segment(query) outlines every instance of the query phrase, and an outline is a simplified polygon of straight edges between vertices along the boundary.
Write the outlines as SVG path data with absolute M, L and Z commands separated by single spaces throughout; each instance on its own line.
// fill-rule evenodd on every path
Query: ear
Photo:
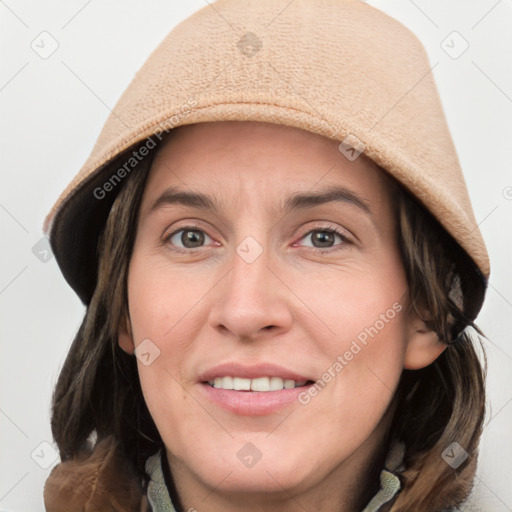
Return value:
M 404 361 L 404 368 L 413 370 L 422 368 L 427 366 L 436 360 L 439 355 L 447 348 L 447 344 L 441 341 L 435 332 L 426 325 L 425 321 L 420 318 L 417 312 L 413 310 L 410 314 L 407 325 L 407 346 Z
M 118 334 L 118 343 L 121 348 L 128 354 L 133 355 L 135 350 L 135 344 L 134 346 L 133 336 L 131 328 L 131 323 L 127 315 L 125 315 L 122 320 L 119 327 Z

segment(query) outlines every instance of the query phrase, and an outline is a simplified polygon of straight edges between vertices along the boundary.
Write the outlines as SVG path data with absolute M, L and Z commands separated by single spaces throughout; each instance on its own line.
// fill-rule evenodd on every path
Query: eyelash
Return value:
M 329 226 L 320 226 L 310 230 L 301 236 L 300 240 L 315 232 L 322 232 L 331 233 L 339 236 L 342 241 L 341 247 L 324 249 L 313 247 L 308 247 L 315 252 L 321 254 L 335 252 L 342 250 L 344 245 L 352 243 L 346 235 L 337 229 Z M 194 225 L 189 225 L 180 228 L 165 236 L 162 242 L 167 245 L 170 245 L 169 242 L 172 237 L 183 231 L 199 231 L 208 234 L 198 226 Z M 189 254 L 197 249 L 182 249 L 173 247 L 171 250 L 183 254 Z

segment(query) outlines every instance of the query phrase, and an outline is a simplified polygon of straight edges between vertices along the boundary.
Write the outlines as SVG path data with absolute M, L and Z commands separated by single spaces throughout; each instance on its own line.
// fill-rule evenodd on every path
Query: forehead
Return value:
M 264 194 L 266 198 L 273 197 L 278 200 L 292 192 L 318 190 L 325 187 L 341 185 L 363 196 L 371 203 L 380 202 L 387 193 L 387 182 L 384 171 L 363 154 L 353 161 L 348 160 L 338 149 L 339 142 L 326 137 L 293 127 L 253 121 L 225 121 L 186 125 L 173 130 L 160 148 L 154 160 L 146 186 L 145 199 L 151 199 L 168 187 L 173 186 L 214 195 L 219 198 L 232 196 L 236 198 L 240 191 L 252 191 L 254 195 Z

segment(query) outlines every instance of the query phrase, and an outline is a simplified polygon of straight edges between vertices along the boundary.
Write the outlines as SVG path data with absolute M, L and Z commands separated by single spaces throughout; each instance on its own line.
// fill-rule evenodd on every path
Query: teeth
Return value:
M 251 380 L 249 379 L 234 377 L 233 380 L 233 389 L 236 390 L 250 390 L 251 384 Z
M 260 377 L 262 378 L 258 378 L 252 379 L 251 384 L 251 390 L 254 391 L 258 391 L 263 392 L 270 391 L 270 379 L 267 377 Z
M 229 390 L 254 391 L 262 392 L 273 391 L 278 391 L 284 389 L 292 389 L 306 384 L 306 380 L 300 381 L 296 381 L 289 379 L 283 379 L 279 377 L 262 377 L 253 379 L 227 376 L 223 377 L 219 377 L 209 381 L 210 385 L 216 388 Z

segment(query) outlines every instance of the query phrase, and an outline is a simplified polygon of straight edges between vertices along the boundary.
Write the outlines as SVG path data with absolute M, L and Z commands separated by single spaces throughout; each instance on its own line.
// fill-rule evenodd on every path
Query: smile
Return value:
M 300 381 L 296 381 L 291 379 L 284 379 L 280 377 L 260 377 L 251 379 L 247 378 L 227 376 L 219 377 L 208 381 L 208 384 L 213 387 L 219 389 L 241 391 L 270 392 L 279 391 L 285 389 L 293 389 L 298 387 L 302 387 L 309 383 L 313 383 L 313 381 L 308 381 L 304 380 Z

